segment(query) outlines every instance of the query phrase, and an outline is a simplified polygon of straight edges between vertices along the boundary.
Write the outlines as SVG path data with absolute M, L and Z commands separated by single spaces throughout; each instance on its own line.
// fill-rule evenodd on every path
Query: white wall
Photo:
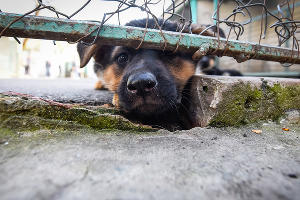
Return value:
M 0 78 L 5 78 L 16 77 L 21 73 L 21 69 L 19 67 L 20 59 L 19 55 L 20 45 L 12 38 L 1 37 L 0 40 Z

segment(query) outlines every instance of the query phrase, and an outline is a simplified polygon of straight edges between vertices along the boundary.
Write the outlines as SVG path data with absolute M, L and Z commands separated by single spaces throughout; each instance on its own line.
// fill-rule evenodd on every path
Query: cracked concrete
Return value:
M 32 132 L 18 132 L 18 137 L 5 138 L 7 142 L 0 145 L 0 187 L 1 199 L 117 199 L 273 199 L 299 199 L 300 191 L 300 127 L 289 125 L 290 131 L 281 131 L 282 125 L 270 123 L 264 125 L 259 124 L 241 128 L 226 128 L 222 129 L 196 128 L 187 131 L 169 132 L 163 129 L 157 133 L 137 134 L 122 131 L 108 132 L 98 132 L 84 129 L 70 132 L 66 131 L 62 132 L 43 130 Z M 263 134 L 256 134 L 250 131 L 254 129 L 261 129 Z
M 300 197 L 300 126 L 288 122 L 299 120 L 299 114 L 291 111 L 288 115 L 286 120 L 282 119 L 279 123 L 261 123 L 235 128 L 195 128 L 190 130 L 171 132 L 165 130 L 149 133 L 122 131 L 95 130 L 81 126 L 77 126 L 70 130 L 57 129 L 53 130 L 40 129 L 35 131 L 13 130 L 0 128 L 0 200 L 20 199 L 24 200 L 39 199 L 51 200 L 56 199 L 119 199 L 123 200 L 134 199 L 244 199 L 296 200 Z M 82 81 L 60 80 L 54 82 L 37 80 L 0 80 L 0 92 L 5 92 L 11 90 L 67 103 L 74 99 L 76 103 L 87 103 L 91 105 L 105 103 L 109 97 L 105 93 L 93 91 L 93 82 L 86 80 Z M 262 130 L 261 134 L 253 133 L 253 129 Z M 281 130 L 289 127 L 289 131 Z

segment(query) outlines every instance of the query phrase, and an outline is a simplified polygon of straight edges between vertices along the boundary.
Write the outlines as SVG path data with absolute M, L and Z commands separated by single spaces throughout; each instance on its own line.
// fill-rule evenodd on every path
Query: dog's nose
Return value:
M 152 73 L 148 72 L 140 72 L 142 73 L 133 74 L 128 77 L 127 86 L 127 88 L 130 93 L 143 94 L 144 94 L 151 91 L 157 84 L 157 81 L 155 77 Z

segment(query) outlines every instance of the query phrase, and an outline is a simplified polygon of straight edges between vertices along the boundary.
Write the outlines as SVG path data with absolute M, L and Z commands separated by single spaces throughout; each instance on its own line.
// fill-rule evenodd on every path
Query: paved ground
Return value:
M 108 91 L 99 91 L 93 89 L 95 84 L 96 80 L 83 79 L 79 80 L 69 79 L 47 79 L 41 80 L 33 79 L 0 79 L 0 92 L 4 92 L 11 91 L 29 94 L 40 97 L 64 103 L 82 103 L 92 105 L 101 105 L 110 102 L 112 98 L 112 94 Z
M 187 131 L 172 133 L 165 131 L 153 134 L 135 134 L 122 132 L 108 133 L 98 133 L 82 131 L 60 133 L 45 131 L 36 132 L 34 137 L 31 133 L 20 133 L 20 139 L 11 140 L 0 146 L 0 189 L 1 199 L 125 199 L 266 199 L 299 199 L 300 193 L 300 128 L 292 127 L 290 132 L 281 132 L 281 126 L 269 124 L 262 127 L 263 133 L 258 135 L 250 131 L 254 126 L 241 129 L 209 129 L 197 128 Z
M 82 129 L 70 131 L 61 131 L 41 130 L 34 132 L 21 132 L 11 133 L 7 130 L 0 128 L 0 189 L 1 199 L 131 199 L 272 199 L 300 199 L 300 127 L 293 125 L 267 123 L 238 128 L 196 128 L 186 131 L 170 132 L 163 130 L 156 133 L 134 133 L 117 131 L 113 132 Z M 56 98 L 58 94 L 65 97 L 77 97 L 81 99 L 88 98 L 92 103 L 94 95 L 94 90 L 84 91 L 94 84 L 89 81 L 74 81 L 62 80 L 54 82 L 46 81 L 19 81 L 0 80 L 0 92 L 9 90 L 43 96 Z M 259 129 L 263 132 L 259 134 L 251 132 L 252 129 Z M 287 126 L 291 129 L 288 132 L 281 129 Z M 57 86 L 64 85 L 61 89 Z

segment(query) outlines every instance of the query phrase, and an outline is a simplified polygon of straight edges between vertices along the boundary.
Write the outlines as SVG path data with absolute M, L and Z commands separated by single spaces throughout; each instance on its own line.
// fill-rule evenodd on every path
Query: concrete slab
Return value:
M 6 93 L 0 93 L 0 127 L 18 130 L 34 130 L 46 128 L 47 129 L 54 129 L 58 128 L 69 129 L 82 126 L 82 127 L 98 129 L 116 129 L 120 130 L 145 131 L 154 131 L 153 127 L 133 123 L 120 115 L 118 110 L 112 108 L 97 106 L 90 106 L 74 104 L 64 104 L 49 100 L 18 93 L 10 92 Z
M 289 131 L 282 131 L 282 125 L 269 123 L 262 125 L 254 125 L 241 128 L 210 128 L 195 128 L 188 131 L 170 132 L 163 130 L 156 133 L 138 134 L 130 132 L 118 131 L 111 132 L 82 129 L 70 131 L 45 130 L 31 131 L 19 131 L 15 133 L 8 133 L 8 130 L 0 130 L 0 137 L 5 138 L 0 145 L 0 188 L 1 200 L 20 199 L 26 200 L 39 199 L 49 200 L 56 199 L 72 200 L 77 199 L 119 199 L 123 200 L 132 199 L 197 199 L 258 200 L 262 199 L 283 200 L 298 200 L 300 195 L 300 126 L 289 126 Z M 250 131 L 257 128 L 263 131 L 260 135 Z
M 256 122 L 260 120 L 276 120 L 283 116 L 287 110 L 300 110 L 300 79 L 269 78 L 249 77 L 235 77 L 213 76 L 194 76 L 189 87 L 191 95 L 186 103 L 188 108 L 193 127 L 199 126 L 204 127 L 209 125 L 214 126 L 232 126 L 246 124 Z

